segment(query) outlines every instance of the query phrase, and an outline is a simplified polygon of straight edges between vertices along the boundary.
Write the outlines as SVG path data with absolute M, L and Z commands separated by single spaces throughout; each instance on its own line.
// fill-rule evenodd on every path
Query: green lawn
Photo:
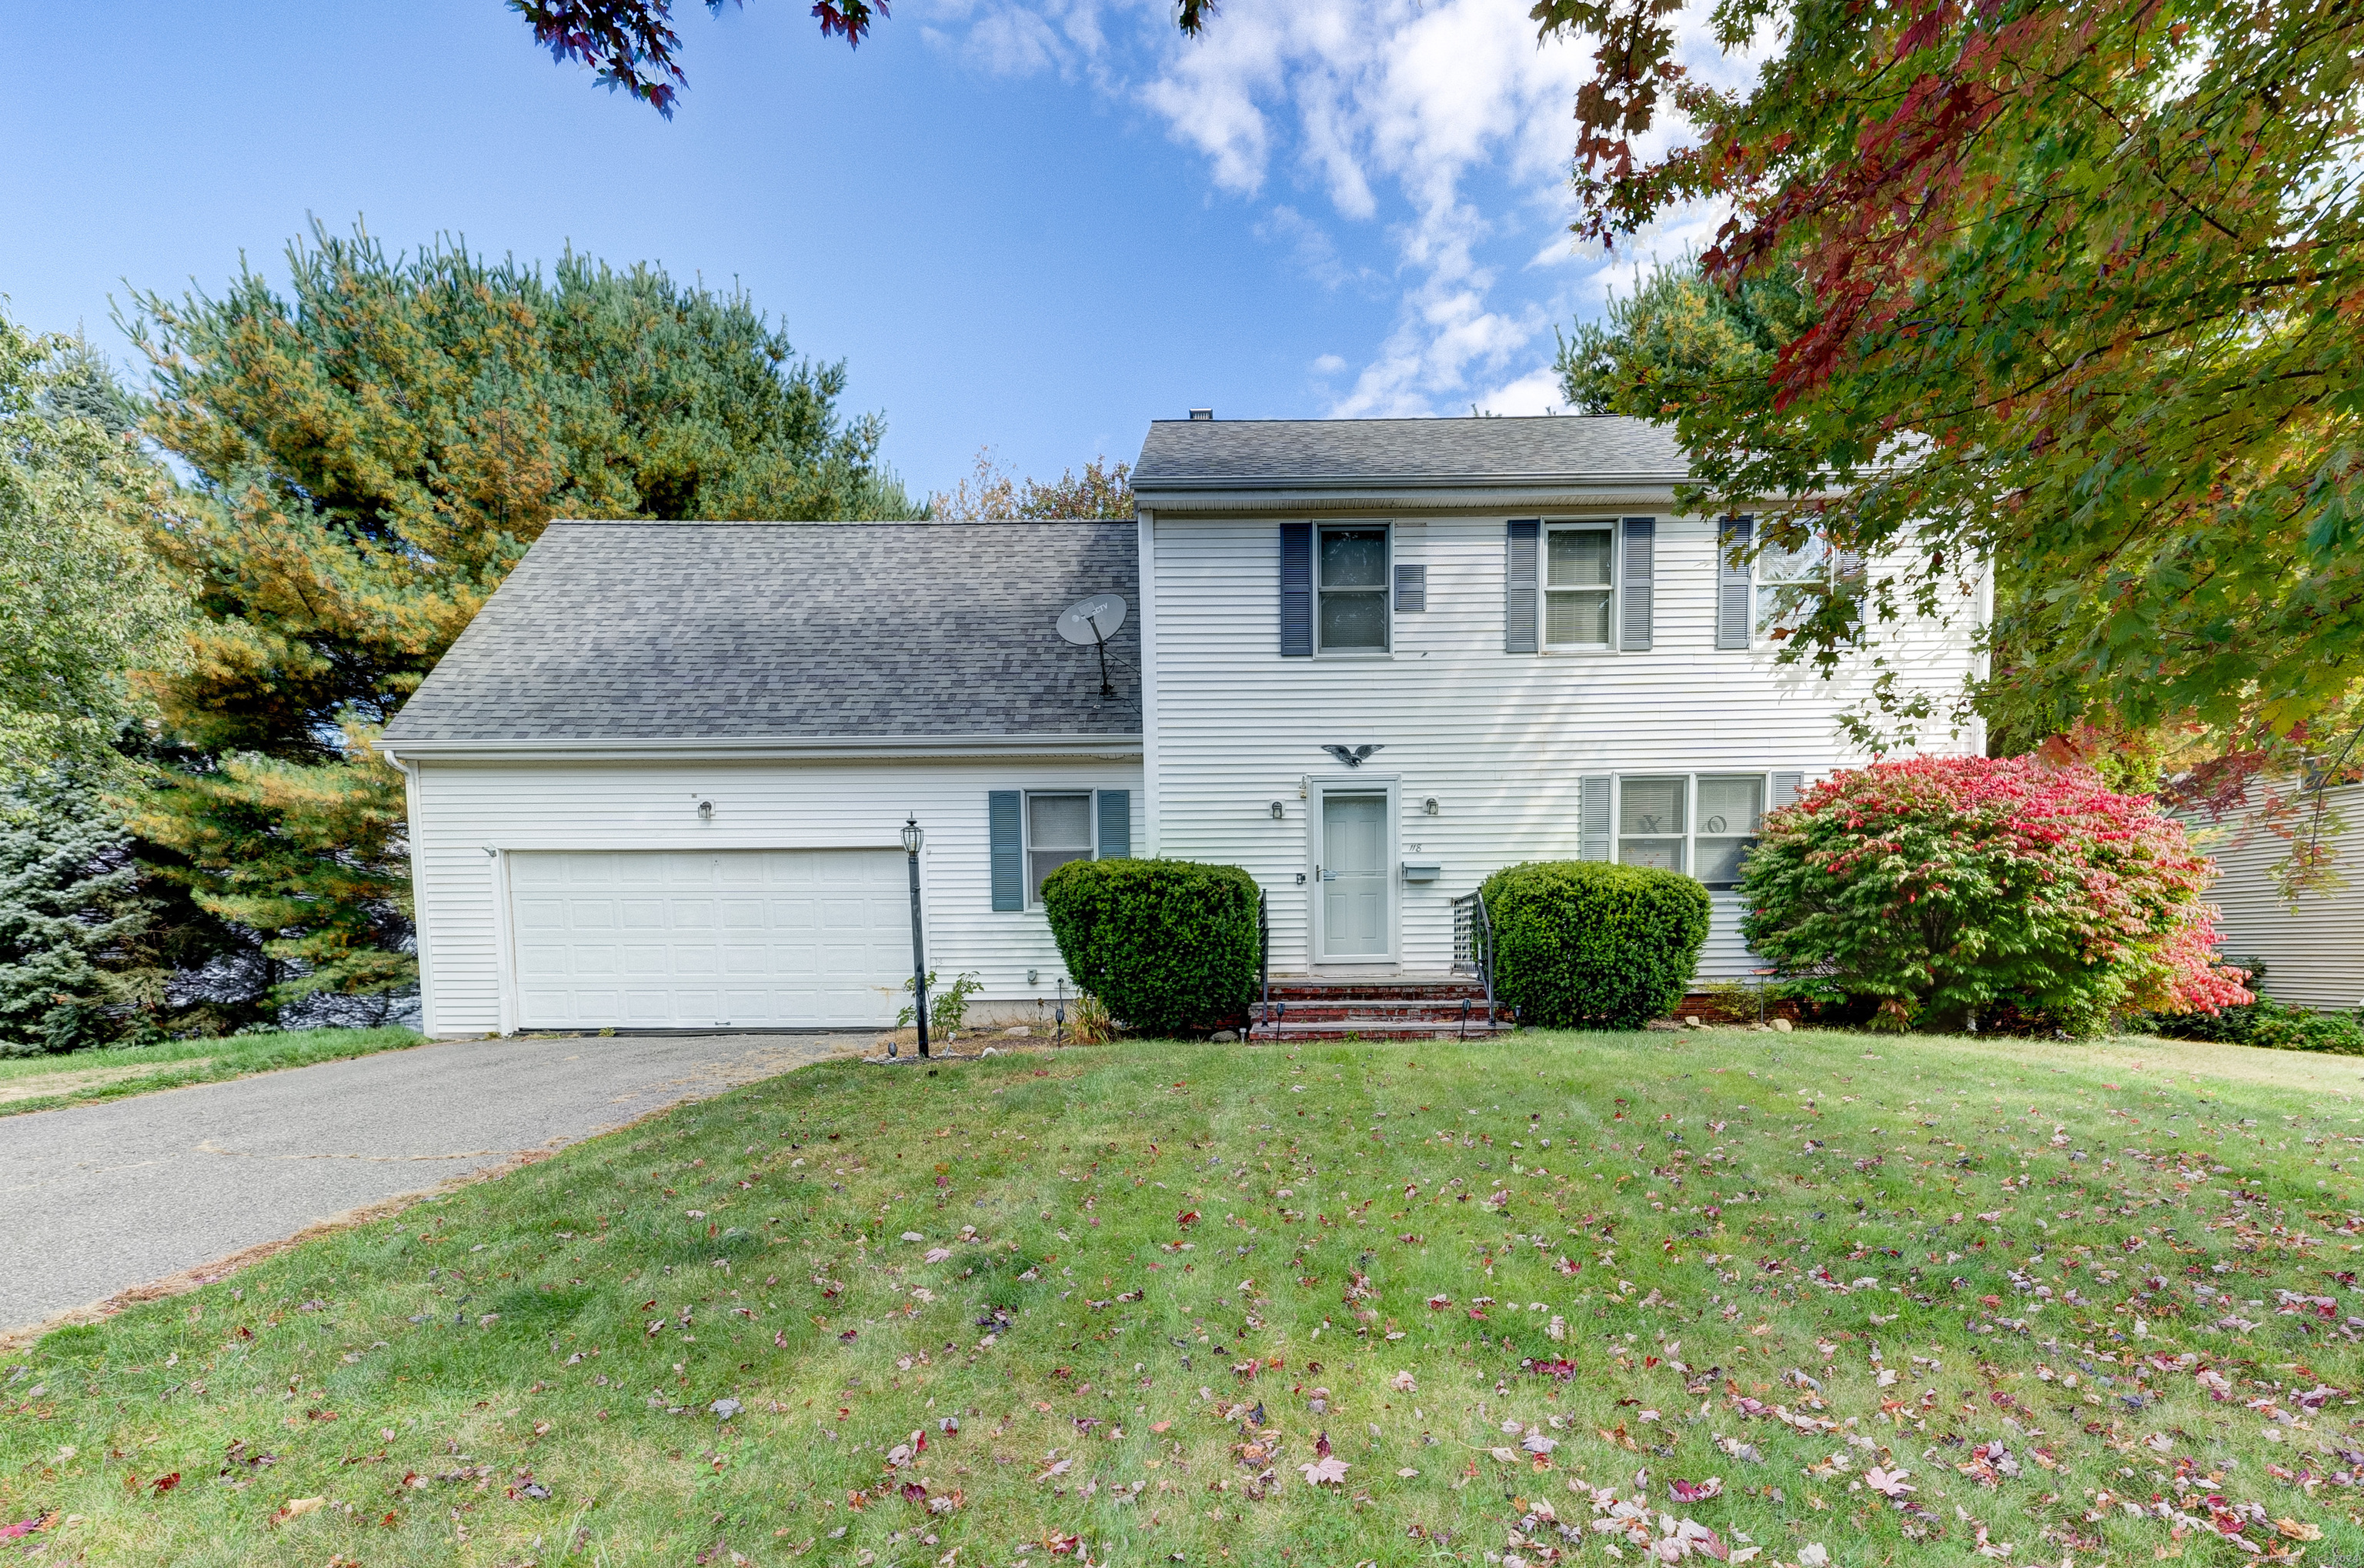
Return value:
M 57 1055 L 0 1058 L 0 1115 L 46 1109 L 366 1054 L 420 1043 L 423 1037 L 404 1027 L 362 1029 L 315 1029 L 169 1041 L 144 1047 L 93 1050 Z
M 2091 1046 L 1717 1030 L 1456 1043 L 1239 1048 L 1132 1043 L 928 1066 L 820 1065 L 705 1102 L 262 1263 L 237 1278 L 0 1356 L 0 1512 L 52 1562 L 299 1564 L 942 1563 L 1645 1563 L 1670 1524 L 1711 1559 L 1871 1567 L 1910 1560 L 2228 1563 L 2358 1552 L 2357 1277 L 2364 1118 L 2357 1062 L 2147 1040 Z

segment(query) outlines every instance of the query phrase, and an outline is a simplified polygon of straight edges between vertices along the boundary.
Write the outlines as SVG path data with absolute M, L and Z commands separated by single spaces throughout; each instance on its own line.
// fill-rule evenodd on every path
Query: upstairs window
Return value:
M 1551 526 L 1546 531 L 1544 584 L 1544 643 L 1551 649 L 1608 649 L 1615 645 L 1615 537 L 1611 525 Z
M 1321 527 L 1317 536 L 1318 651 L 1324 653 L 1383 653 L 1390 649 L 1389 533 L 1384 525 L 1363 524 Z
M 1792 634 L 1818 611 L 1833 587 L 1834 556 L 1827 542 L 1816 537 L 1794 550 L 1786 550 L 1767 538 L 1756 557 L 1755 637 L 1758 642 L 1780 642 Z

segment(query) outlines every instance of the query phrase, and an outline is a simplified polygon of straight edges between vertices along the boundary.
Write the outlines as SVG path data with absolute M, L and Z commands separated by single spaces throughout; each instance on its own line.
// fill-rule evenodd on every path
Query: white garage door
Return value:
M 519 1027 L 542 1029 L 883 1026 L 894 1021 L 911 967 L 909 908 L 905 856 L 880 849 L 712 851 L 514 852 L 509 864 Z

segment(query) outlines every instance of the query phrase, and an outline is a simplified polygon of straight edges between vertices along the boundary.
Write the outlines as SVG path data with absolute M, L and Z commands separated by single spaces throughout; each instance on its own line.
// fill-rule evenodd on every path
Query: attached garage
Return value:
M 893 851 L 809 849 L 699 851 L 514 851 L 507 857 L 519 1023 L 524 1029 L 687 1029 L 887 1025 L 894 1019 L 910 968 L 910 917 L 905 857 Z
M 1047 1021 L 1072 983 L 1027 875 L 1081 854 L 1123 854 L 1143 840 L 1139 616 L 1129 616 L 1101 651 L 1065 640 L 1058 619 L 1080 599 L 1138 593 L 1137 525 L 1130 518 L 979 524 L 678 522 L 552 521 L 380 737 L 376 751 L 404 771 L 424 1030 L 444 1036 L 535 1030 L 880 1030 L 908 1004 L 914 950 L 905 823 L 917 822 L 923 945 L 938 998 L 957 984 L 971 1001 L 968 1028 Z

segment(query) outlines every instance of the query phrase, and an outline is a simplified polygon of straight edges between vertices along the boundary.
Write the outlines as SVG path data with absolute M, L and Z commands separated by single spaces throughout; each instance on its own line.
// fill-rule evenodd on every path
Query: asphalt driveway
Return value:
M 530 1039 L 446 1042 L 94 1105 L 0 1118 L 0 1332 L 27 1326 L 295 1234 L 312 1224 L 572 1142 L 668 1105 L 866 1048 L 875 1036 L 718 1035 L 686 1037 Z

